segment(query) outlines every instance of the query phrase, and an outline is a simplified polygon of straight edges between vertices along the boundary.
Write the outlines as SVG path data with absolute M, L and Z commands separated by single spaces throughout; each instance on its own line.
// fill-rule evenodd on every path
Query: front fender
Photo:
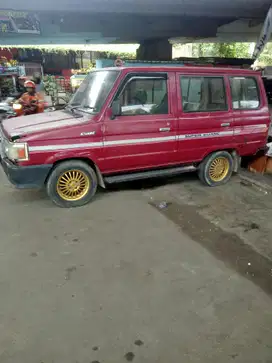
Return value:
M 90 163 L 94 168 L 97 175 L 99 185 L 103 188 L 105 188 L 105 184 L 101 171 L 100 172 L 99 160 L 95 154 L 89 151 L 82 151 L 75 153 L 74 151 L 73 153 L 65 151 L 61 151 L 61 152 L 56 153 L 48 158 L 46 160 L 45 164 L 48 164 L 53 165 L 60 162 L 67 160 L 76 159 L 80 159 L 89 160 Z
M 78 152 L 67 150 L 62 150 L 64 151 L 57 152 L 52 155 L 51 155 L 45 160 L 45 164 L 55 164 L 55 163 L 69 159 L 88 159 L 94 163 L 99 166 L 99 160 L 95 154 L 88 150 L 89 151 L 76 151 Z

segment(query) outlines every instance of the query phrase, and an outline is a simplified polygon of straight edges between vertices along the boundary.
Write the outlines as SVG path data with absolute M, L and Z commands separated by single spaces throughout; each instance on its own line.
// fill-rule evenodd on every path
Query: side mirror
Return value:
M 113 101 L 111 109 L 112 109 L 112 116 L 113 118 L 117 116 L 120 116 L 121 114 L 121 105 L 120 100 L 116 100 L 114 101 Z

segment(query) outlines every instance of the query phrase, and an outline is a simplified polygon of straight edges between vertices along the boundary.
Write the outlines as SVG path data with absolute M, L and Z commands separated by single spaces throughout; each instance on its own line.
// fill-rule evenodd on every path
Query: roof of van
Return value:
M 252 75 L 261 74 L 261 72 L 255 70 L 249 69 L 238 68 L 213 66 L 186 66 L 188 65 L 180 66 L 168 66 L 162 65 L 164 66 L 137 66 L 139 67 L 133 66 L 115 67 L 101 68 L 96 70 L 124 70 L 127 72 L 136 72 L 134 71 L 141 72 L 169 72 L 169 71 L 185 73 L 195 73 L 200 74 L 198 73 L 223 74 L 231 74 L 248 75 Z

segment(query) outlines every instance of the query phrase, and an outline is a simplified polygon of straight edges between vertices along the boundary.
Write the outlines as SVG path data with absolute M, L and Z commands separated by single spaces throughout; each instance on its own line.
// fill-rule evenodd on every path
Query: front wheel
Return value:
M 198 174 L 201 181 L 205 184 L 209 186 L 216 186 L 224 184 L 229 181 L 233 172 L 234 166 L 234 162 L 232 156 L 226 151 L 219 151 L 213 153 L 205 158 L 200 165 L 198 170 Z
M 82 161 L 72 160 L 70 161 L 65 161 L 56 166 L 52 171 L 47 181 L 46 186 L 47 193 L 50 199 L 58 206 L 66 208 L 82 206 L 91 201 L 97 190 L 97 179 L 96 174 L 90 166 Z

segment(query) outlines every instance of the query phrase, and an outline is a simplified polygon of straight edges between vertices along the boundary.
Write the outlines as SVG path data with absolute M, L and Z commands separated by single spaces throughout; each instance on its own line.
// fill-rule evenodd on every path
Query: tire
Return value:
M 69 161 L 65 161 L 57 165 L 52 171 L 48 178 L 46 185 L 46 190 L 49 197 L 53 203 L 60 207 L 67 208 L 83 206 L 84 205 L 91 201 L 95 194 L 97 189 L 97 177 L 95 172 L 89 165 L 82 161 L 73 160 Z
M 206 157 L 202 162 L 199 167 L 198 172 L 199 179 L 205 184 L 212 187 L 222 185 L 228 182 L 232 175 L 234 167 L 234 162 L 232 156 L 226 151 L 220 151 L 213 153 Z

